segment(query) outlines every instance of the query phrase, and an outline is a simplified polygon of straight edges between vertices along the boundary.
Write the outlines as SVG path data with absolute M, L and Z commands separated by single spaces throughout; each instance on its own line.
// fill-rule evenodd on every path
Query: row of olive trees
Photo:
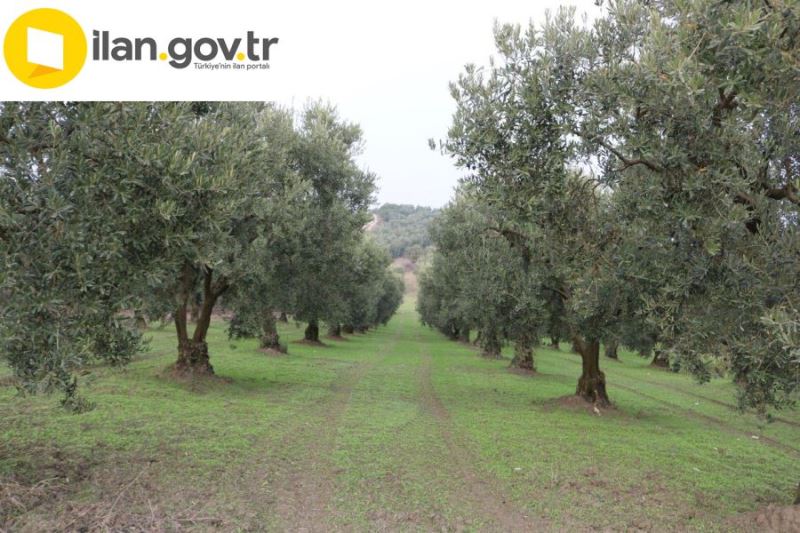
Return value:
M 260 330 L 264 346 L 279 347 L 273 312 L 284 311 L 309 324 L 312 334 L 319 321 L 364 328 L 386 322 L 399 304 L 402 289 L 388 271 L 389 256 L 363 237 L 375 176 L 358 168 L 354 160 L 363 143 L 359 127 L 341 120 L 330 106 L 312 105 L 296 120 L 291 112 L 270 105 L 247 103 L 5 103 L 0 110 L 0 262 L 0 350 L 24 386 L 31 390 L 64 387 L 71 399 L 75 386 L 73 371 L 95 358 L 124 363 L 139 347 L 140 336 L 129 315 L 142 319 L 171 316 L 179 343 L 175 371 L 187 373 L 213 373 L 206 338 L 215 306 L 222 300 L 236 315 L 237 332 Z M 194 328 L 186 315 L 194 307 Z
M 458 200 L 446 210 L 433 236 L 439 252 L 421 285 L 420 308 L 424 321 L 450 333 L 479 328 L 484 350 L 497 344 L 496 337 L 514 341 L 523 353 L 542 336 L 571 339 L 584 364 L 576 392 L 591 402 L 609 402 L 599 356 L 601 342 L 626 345 L 647 354 L 654 347 L 668 355 L 672 364 L 708 380 L 711 363 L 724 365 L 739 386 L 742 407 L 780 407 L 795 402 L 800 381 L 800 138 L 800 10 L 795 3 L 703 0 L 651 2 L 625 0 L 614 3 L 588 27 L 577 23 L 573 11 L 563 10 L 540 27 L 497 26 L 495 35 L 500 58 L 486 70 L 470 66 L 451 88 L 458 107 L 444 148 L 467 172 Z

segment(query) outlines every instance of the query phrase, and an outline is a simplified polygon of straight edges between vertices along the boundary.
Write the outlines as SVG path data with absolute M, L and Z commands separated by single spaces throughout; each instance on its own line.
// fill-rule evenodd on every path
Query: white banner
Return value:
M 581 10 L 595 10 L 593 0 L 495 0 L 491 2 L 466 2 L 462 0 L 406 0 L 400 3 L 369 0 L 302 0 L 235 2 L 219 0 L 148 0 L 126 1 L 50 0 L 0 0 L 0 35 L 5 59 L 0 61 L 0 100 L 139 100 L 244 100 L 271 101 L 301 109 L 309 99 L 321 99 L 337 105 L 343 117 L 362 125 L 368 145 L 360 160 L 381 176 L 379 199 L 434 205 L 446 203 L 459 174 L 448 159 L 428 148 L 427 140 L 445 138 L 454 106 L 448 87 L 470 62 L 485 64 L 494 50 L 493 21 L 522 23 L 543 21 L 545 9 L 572 2 Z

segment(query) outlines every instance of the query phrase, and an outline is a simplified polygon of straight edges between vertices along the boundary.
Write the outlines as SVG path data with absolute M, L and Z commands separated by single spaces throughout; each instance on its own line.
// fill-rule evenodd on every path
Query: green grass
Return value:
M 274 358 L 259 351 L 254 340 L 228 341 L 222 321 L 213 324 L 209 340 L 213 366 L 223 379 L 179 384 L 163 372 L 174 356 L 175 340 L 171 327 L 149 330 L 150 350 L 124 369 L 98 367 L 83 379 L 82 391 L 98 407 L 78 416 L 61 411 L 53 397 L 19 398 L 12 386 L 0 386 L 0 495 L 0 525 L 35 530 L 78 526 L 121 528 L 127 526 L 206 529 L 293 529 L 325 521 L 327 528 L 355 530 L 506 529 L 520 523 L 551 529 L 589 529 L 728 530 L 727 518 L 772 503 L 789 503 L 800 474 L 800 417 L 797 412 L 780 413 L 781 421 L 766 424 L 754 416 L 735 413 L 732 385 L 720 379 L 701 387 L 685 376 L 650 368 L 647 361 L 623 352 L 619 362 L 602 361 L 615 408 L 597 415 L 583 405 L 563 399 L 573 393 L 580 367 L 577 355 L 544 349 L 536 351 L 538 376 L 509 373 L 506 362 L 480 359 L 473 348 L 450 341 L 419 325 L 410 300 L 386 328 L 316 347 L 292 343 L 303 335 L 293 324 L 281 325 L 282 340 L 289 341 L 290 355 Z

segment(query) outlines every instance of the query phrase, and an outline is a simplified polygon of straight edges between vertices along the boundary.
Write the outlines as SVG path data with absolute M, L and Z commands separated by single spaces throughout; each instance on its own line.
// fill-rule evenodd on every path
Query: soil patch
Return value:
M 730 520 L 730 525 L 733 529 L 756 532 L 773 533 L 795 532 L 800 531 L 800 505 L 781 506 L 772 504 L 764 508 L 752 512 L 739 515 Z
M 90 474 L 96 463 L 94 459 L 65 453 L 59 448 L 44 447 L 35 454 L 38 459 L 18 465 L 15 475 L 5 478 L 0 478 L 0 531 L 13 530 L 18 526 L 16 519 L 22 515 L 30 512 L 41 506 L 51 507 L 56 502 L 65 499 L 78 490 L 82 483 Z M 8 450 L 0 448 L 0 453 L 4 453 Z
M 577 412 L 584 412 L 596 416 L 617 411 L 613 405 L 605 407 L 598 406 L 587 401 L 578 395 L 573 394 L 546 401 L 542 405 L 544 410 L 550 412 L 561 409 Z
M 291 341 L 295 344 L 311 346 L 316 347 L 327 347 L 329 346 L 325 344 L 320 341 L 316 341 L 305 339 L 298 339 L 300 340 Z
M 180 371 L 176 371 L 174 364 L 170 364 L 159 374 L 159 378 L 178 383 L 185 386 L 193 392 L 202 392 L 221 385 L 225 385 L 233 383 L 233 379 L 215 374 L 199 373 L 195 373 Z
M 273 357 L 282 357 L 287 355 L 287 352 L 279 350 L 272 348 L 259 348 L 258 351 L 268 356 Z

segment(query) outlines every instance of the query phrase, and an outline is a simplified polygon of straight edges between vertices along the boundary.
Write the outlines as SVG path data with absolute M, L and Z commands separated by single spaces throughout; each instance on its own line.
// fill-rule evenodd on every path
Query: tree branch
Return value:
M 780 188 L 765 188 L 764 193 L 767 198 L 777 200 L 781 200 L 785 199 L 796 205 L 800 205 L 800 198 L 797 193 L 797 189 L 792 183 L 788 183 Z
M 661 167 L 655 163 L 646 159 L 640 158 L 633 159 L 627 157 L 618 150 L 603 140 L 598 136 L 591 137 L 575 129 L 570 130 L 575 134 L 589 142 L 595 143 L 609 151 L 623 163 L 623 167 L 618 170 L 623 171 L 634 166 L 642 165 L 655 172 L 660 172 L 664 170 Z

